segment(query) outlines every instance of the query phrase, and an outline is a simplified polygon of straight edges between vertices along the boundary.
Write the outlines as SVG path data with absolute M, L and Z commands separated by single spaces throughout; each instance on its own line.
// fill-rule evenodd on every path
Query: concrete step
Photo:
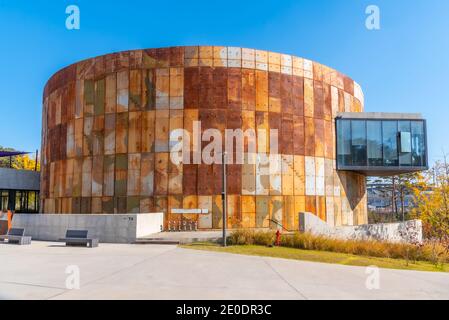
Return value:
M 179 245 L 181 241 L 177 240 L 163 239 L 153 238 L 155 239 L 150 238 L 146 238 L 144 239 L 135 239 L 137 240 L 133 243 L 136 244 L 156 244 L 175 245 Z

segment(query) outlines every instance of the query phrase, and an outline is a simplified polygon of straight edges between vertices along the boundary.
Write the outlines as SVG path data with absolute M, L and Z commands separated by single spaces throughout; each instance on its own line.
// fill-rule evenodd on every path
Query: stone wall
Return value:
M 32 237 L 33 240 L 50 241 L 55 241 L 64 237 L 67 229 L 81 229 L 89 231 L 89 237 L 99 238 L 100 242 L 111 243 L 133 243 L 137 238 L 160 232 L 163 226 L 163 213 L 150 213 L 148 214 L 116 214 L 112 215 L 106 214 L 101 215 L 93 214 L 91 215 L 77 214 L 64 215 L 60 214 L 15 214 L 12 223 L 13 227 L 20 228 L 25 228 L 25 234 Z
M 397 242 L 408 242 L 421 243 L 423 238 L 422 235 L 422 220 L 412 220 L 401 223 L 379 224 L 333 227 L 323 221 L 313 214 L 311 213 L 301 212 L 299 215 L 300 232 L 308 232 L 316 235 L 320 235 L 342 239 L 365 240 L 369 240 L 373 239 L 382 241 Z

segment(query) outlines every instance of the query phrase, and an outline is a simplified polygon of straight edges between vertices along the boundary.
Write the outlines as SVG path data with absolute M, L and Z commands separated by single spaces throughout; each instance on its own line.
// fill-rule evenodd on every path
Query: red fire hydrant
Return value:
M 276 236 L 276 246 L 280 246 L 280 244 L 281 232 L 278 230 L 277 229 Z

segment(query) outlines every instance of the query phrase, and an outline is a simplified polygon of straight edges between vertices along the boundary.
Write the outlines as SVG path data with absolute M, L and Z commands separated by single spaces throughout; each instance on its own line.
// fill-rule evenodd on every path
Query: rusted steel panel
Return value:
M 314 116 L 314 91 L 313 84 L 314 84 L 313 80 L 305 78 L 304 81 L 304 116 L 313 118 Z
M 168 200 L 167 196 L 155 196 L 154 199 L 154 212 L 162 212 L 164 213 L 165 221 L 167 221 L 168 215 Z
M 82 170 L 82 196 L 85 197 L 89 197 L 91 196 L 92 186 L 92 157 L 86 157 L 83 159 Z
M 282 123 L 281 128 L 282 130 L 280 136 L 280 145 L 279 147 L 280 153 L 285 154 L 292 155 L 294 152 L 294 148 L 293 143 L 299 143 L 293 140 L 294 136 L 294 130 L 293 115 L 289 114 L 282 114 Z
M 323 86 L 322 82 L 318 81 L 314 81 L 314 94 L 313 92 L 314 100 L 314 110 L 313 114 L 314 118 L 319 119 L 324 119 L 324 93 Z
M 333 160 L 329 159 L 325 159 L 325 192 L 326 196 L 333 196 L 334 194 L 334 181 L 333 179 L 334 177 Z
M 91 200 L 91 211 L 90 213 L 94 214 L 98 214 L 102 213 L 102 202 L 100 197 L 93 197 Z
M 269 91 L 268 78 L 268 73 L 265 71 L 256 70 L 256 111 L 260 111 L 267 112 L 269 109 L 269 94 L 268 89 Z
M 314 196 L 306 196 L 305 199 L 305 211 L 308 212 L 312 213 L 316 215 L 317 215 L 316 202 L 316 197 Z
M 354 96 L 354 81 L 348 77 L 346 76 L 344 76 L 343 79 L 344 86 L 344 90 L 350 94 L 350 95 Z
M 256 69 L 266 71 L 268 70 L 268 53 L 267 51 L 257 50 L 255 51 Z
M 151 69 L 149 70 L 143 70 L 142 93 L 142 104 L 145 110 L 152 110 L 156 108 L 156 73 L 155 69 Z
M 199 62 L 198 63 L 199 57 L 199 50 L 198 46 L 190 46 L 188 47 L 184 47 L 184 63 L 185 67 L 189 67 L 198 66 Z
M 73 169 L 74 173 L 73 178 L 73 197 L 80 197 L 82 192 L 82 175 L 83 159 L 79 158 L 75 158 L 73 166 L 74 165 Z M 52 176 L 50 175 L 49 183 L 50 183 L 49 187 L 50 193 L 50 198 L 51 196 L 51 192 L 52 188 L 51 184 Z M 51 165 L 50 168 L 51 170 Z
M 269 137 L 270 131 L 269 118 L 269 114 L 266 112 L 262 112 L 256 111 L 255 116 L 256 127 L 257 139 L 257 151 L 260 153 L 268 153 L 269 151 Z
M 269 88 L 269 110 L 270 112 L 279 113 L 281 112 L 281 81 L 280 74 L 276 72 L 269 72 L 268 76 Z
M 280 88 L 281 106 L 281 110 L 283 114 L 288 114 L 292 115 L 294 113 L 293 102 L 293 79 L 291 75 L 284 74 L 280 74 Z
M 84 103 L 83 112 L 85 117 L 88 116 L 92 116 L 94 111 L 95 95 L 95 84 L 94 80 L 85 80 L 84 83 Z M 56 113 L 57 111 L 56 109 L 58 105 L 55 100 L 50 102 L 50 106 L 54 105 L 54 109 Z M 56 114 L 54 120 L 57 122 L 57 120 L 58 116 Z
M 92 213 L 92 198 L 88 197 L 82 197 L 81 200 L 81 213 L 84 214 L 88 214 Z
M 239 111 L 242 109 L 242 76 L 241 69 L 233 68 L 228 69 L 228 82 L 227 86 L 228 90 L 227 89 L 228 101 L 228 110 L 232 110 Z
M 139 213 L 140 207 L 140 197 L 136 196 L 131 196 L 126 198 L 126 212 L 129 213 Z
M 143 56 L 143 50 L 134 50 L 129 52 L 129 60 L 130 68 L 142 68 Z
M 270 209 L 270 197 L 268 196 L 256 196 L 256 228 L 268 228 L 270 225 L 269 221 L 270 215 L 269 217 Z
M 127 185 L 128 155 L 126 154 L 117 154 L 115 158 L 115 174 L 114 191 L 114 195 L 117 196 L 126 196 L 127 192 Z
M 154 195 L 167 195 L 168 191 L 168 171 L 169 153 L 155 153 L 155 172 Z
M 184 164 L 183 167 L 183 193 L 184 195 L 188 195 L 197 194 L 197 183 L 198 179 L 197 174 L 197 167 L 199 166 L 192 164 Z M 198 189 L 198 194 L 201 195 L 201 194 Z
M 284 196 L 282 202 L 283 200 L 283 210 L 282 223 L 283 227 L 289 230 L 298 230 L 296 222 L 296 215 L 298 215 L 295 211 L 295 197 L 293 196 Z
M 184 49 L 181 47 L 173 47 L 169 48 L 169 53 L 170 67 L 182 67 L 184 63 Z
M 228 67 L 239 68 L 241 68 L 242 64 L 242 52 L 241 48 L 237 47 L 228 47 Z
M 256 200 L 255 202 L 256 197 L 248 195 L 242 195 L 241 198 L 241 207 L 242 223 L 242 227 L 245 228 L 255 228 L 256 226 Z
M 244 163 L 242 166 L 242 187 L 241 191 L 242 195 L 256 195 L 256 166 L 255 166 L 257 154 L 253 153 L 244 153 Z
M 212 205 L 212 225 L 214 229 L 222 228 L 223 218 L 223 206 L 222 199 L 221 195 L 216 195 L 211 197 L 213 202 Z
M 324 157 L 325 153 L 324 128 L 324 123 L 325 121 L 321 119 L 316 119 L 314 120 L 315 134 L 315 156 L 318 157 Z
M 213 76 L 213 83 L 212 92 L 213 90 L 212 96 L 213 94 L 212 104 L 209 108 L 219 109 L 223 109 L 227 108 L 227 85 L 228 73 L 226 68 L 212 68 Z
M 306 210 L 305 199 L 307 198 L 304 196 L 294 196 L 295 204 L 295 215 L 296 213 L 295 220 L 295 230 L 299 230 L 298 227 L 299 213 L 301 212 L 305 212 Z
M 168 190 L 169 194 L 178 195 L 182 194 L 183 180 L 183 165 L 182 163 L 177 165 L 173 163 L 173 162 L 169 160 L 169 173 Z
M 313 118 L 305 117 L 304 119 L 305 137 L 304 142 L 305 140 L 305 155 L 308 156 L 315 156 L 315 129 L 314 120 Z
M 141 142 L 142 144 L 141 148 L 142 152 L 154 152 L 155 150 L 154 143 L 155 145 L 155 120 L 156 112 L 154 111 L 144 111 L 146 112 L 142 112 L 142 127 Z
M 114 184 L 115 162 L 115 156 L 113 155 L 108 155 L 103 158 L 103 182 L 102 191 L 104 196 L 111 196 L 111 198 L 114 194 Z
M 256 160 L 256 195 L 269 195 L 270 189 L 270 160 L 268 155 L 263 153 L 258 153 Z
M 324 158 L 320 158 L 316 157 L 315 159 L 316 171 L 316 195 L 320 196 L 324 196 L 325 194 L 325 163 Z
M 183 129 L 183 119 L 184 115 L 183 110 L 170 110 L 169 127 L 169 133 L 173 132 L 178 129 Z M 171 139 L 170 134 L 169 135 L 169 151 L 171 152 L 174 146 L 175 146 L 179 143 L 179 139 Z
M 283 214 L 284 208 L 283 197 L 281 196 L 270 196 L 269 211 L 269 218 L 273 221 L 270 221 L 270 227 L 273 229 L 281 228 L 277 224 L 273 222 L 274 220 L 282 225 L 283 223 Z
M 212 196 L 198 196 L 198 208 L 203 209 L 207 209 L 209 213 L 207 214 L 203 214 L 199 215 L 198 220 L 198 228 L 201 229 L 211 229 L 212 227 L 212 215 L 213 201 Z
M 114 73 L 107 76 L 106 75 L 105 84 L 105 113 L 115 113 L 116 111 L 117 98 L 116 83 L 116 73 Z
M 154 189 L 154 153 L 142 153 L 141 158 L 141 176 L 140 180 L 141 184 L 140 189 L 140 194 L 144 196 L 149 196 L 153 195 Z
M 184 68 L 170 68 L 170 109 L 183 109 L 184 107 L 183 95 L 184 91 Z
M 103 156 L 94 156 L 93 158 L 92 171 L 92 196 L 100 196 L 100 198 L 103 194 L 103 163 L 104 161 Z M 101 211 L 101 204 L 99 208 L 99 211 Z
M 214 46 L 213 51 L 213 63 L 214 67 L 227 67 L 227 47 Z
M 227 198 L 227 211 L 228 221 L 227 225 L 229 229 L 230 228 L 237 229 L 242 227 L 242 221 L 241 206 L 240 195 L 228 195 Z
M 245 110 L 254 111 L 256 104 L 256 82 L 255 71 L 250 69 L 242 69 L 242 109 Z
M 270 72 L 279 73 L 280 73 L 281 70 L 280 65 L 280 61 L 281 57 L 279 53 L 269 52 L 268 53 L 268 69 Z
M 142 73 L 140 69 L 133 69 L 135 70 L 130 70 L 129 79 L 129 110 L 132 111 L 136 111 L 141 110 L 142 100 Z
M 66 162 L 65 176 L 64 187 L 64 196 L 67 197 L 71 197 L 73 192 L 73 175 L 74 163 L 74 159 L 68 159 Z M 69 212 L 71 211 L 67 211 L 65 212 Z
M 282 157 L 282 194 L 285 195 L 293 195 L 294 193 L 294 157 L 293 155 L 289 155 L 283 154 Z
M 307 196 L 312 196 L 316 195 L 316 171 L 315 158 L 306 156 L 305 159 L 305 191 Z
M 313 71 L 314 77 L 313 75 L 314 80 L 316 80 L 322 82 L 324 78 L 323 77 L 323 70 L 322 65 L 316 62 L 313 62 Z
M 115 153 L 115 143 L 116 145 L 115 138 L 116 119 L 116 115 L 117 114 L 114 113 L 110 114 L 106 114 L 105 117 L 104 141 L 104 154 L 106 155 L 110 155 Z
M 242 178 L 242 165 L 240 164 L 231 164 L 227 166 L 227 188 L 228 194 L 240 194 L 241 192 Z M 216 173 L 214 178 L 218 180 Z M 220 167 L 219 173 L 221 173 L 221 169 Z
M 169 224 L 170 223 L 179 222 L 183 219 L 181 214 L 175 214 L 171 213 L 173 209 L 182 209 L 183 207 L 183 196 L 181 195 L 178 195 L 174 196 L 168 196 L 168 209 L 167 211 L 168 221 L 166 221 L 167 228 Z
M 319 197 L 316 197 L 317 206 L 316 204 L 317 210 L 317 215 L 321 220 L 326 221 L 326 197 L 322 196 L 318 196 Z
M 93 127 L 93 122 L 94 118 L 92 117 L 86 117 L 84 118 L 83 139 L 83 156 L 88 156 L 92 155 L 93 141 L 92 131 Z
M 270 174 L 270 195 L 282 195 L 282 159 L 280 154 L 270 154 L 269 172 Z
M 293 145 L 293 154 L 296 155 L 304 155 L 305 153 L 305 148 L 304 117 L 300 116 L 293 116 L 293 139 L 292 137 Z
M 94 111 L 94 115 L 100 115 L 104 114 L 105 110 L 105 82 L 104 78 L 99 80 L 95 81 L 95 94 Z
M 312 79 L 314 78 L 313 69 L 313 62 L 307 59 L 303 59 L 304 75 L 305 78 Z
M 99 155 L 103 155 L 104 153 L 104 143 L 105 127 L 104 129 L 105 122 L 104 115 L 100 115 L 102 116 L 95 116 L 94 118 L 94 122 L 92 132 L 92 151 L 94 156 Z
M 211 46 L 200 46 L 199 49 L 199 62 L 198 60 L 199 66 L 207 66 L 212 67 L 213 65 L 213 47 Z
M 199 85 L 200 81 L 199 74 L 199 68 L 184 68 L 184 107 L 187 109 L 199 109 Z
M 304 157 L 302 156 L 296 156 L 295 154 L 294 159 L 294 195 L 305 195 L 305 170 Z
M 128 152 L 131 153 L 136 153 L 141 152 L 141 146 L 142 124 L 142 112 L 138 111 L 136 112 L 129 112 L 129 127 L 128 148 Z
M 201 109 L 210 109 L 213 104 L 214 91 L 213 84 L 213 68 L 209 67 L 200 67 L 199 70 L 199 87 L 198 85 L 199 90 L 198 106 Z
M 155 105 L 156 109 L 160 110 L 163 109 L 169 109 L 169 89 L 170 85 L 169 70 L 168 68 L 163 68 L 159 69 L 156 69 L 156 101 Z
M 168 152 L 169 150 L 169 114 L 169 110 L 156 110 L 155 127 L 155 152 Z
M 122 113 L 118 113 L 116 116 L 116 135 L 115 140 L 116 146 L 115 144 L 116 153 L 126 153 L 127 151 L 128 139 L 128 115 L 127 111 Z
M 141 174 L 141 154 L 128 154 L 128 165 L 127 188 L 127 196 L 136 196 L 140 195 L 140 191 L 141 181 L 140 182 Z
M 329 159 L 335 158 L 334 157 L 334 143 L 335 139 L 333 127 L 331 121 L 324 121 L 324 135 L 325 145 L 324 156 Z
M 201 164 L 197 166 L 198 168 L 197 190 L 199 195 L 212 195 L 213 193 L 214 186 L 211 180 L 211 177 L 213 177 L 213 167 L 214 166 L 210 165 Z
M 154 202 L 152 197 L 141 197 L 140 200 L 140 213 L 149 213 L 153 212 Z
M 191 196 L 187 196 L 183 197 L 183 202 L 182 207 L 185 209 L 194 209 L 198 208 L 198 197 L 195 195 L 189 195 Z M 182 214 L 182 220 L 188 222 L 194 222 L 198 220 L 198 215 L 196 214 Z
M 128 111 L 129 99 L 129 74 L 128 70 L 124 70 L 117 73 L 117 103 L 116 108 L 117 112 L 124 112 Z M 86 82 L 85 84 L 85 89 L 86 87 Z
M 120 70 L 129 68 L 129 51 L 124 51 L 126 52 L 120 52 L 117 54 L 116 61 L 116 70 Z
M 75 157 L 76 153 L 75 148 L 75 122 L 76 121 L 72 120 L 67 123 L 66 149 L 66 153 L 68 158 L 72 158 Z
M 341 198 L 339 197 L 335 197 L 333 198 L 334 208 L 334 222 L 335 226 L 341 226 L 342 224 L 342 219 L 341 202 Z
M 327 84 L 323 84 L 324 104 L 324 119 L 328 121 L 331 121 L 332 119 L 332 96 L 331 87 Z

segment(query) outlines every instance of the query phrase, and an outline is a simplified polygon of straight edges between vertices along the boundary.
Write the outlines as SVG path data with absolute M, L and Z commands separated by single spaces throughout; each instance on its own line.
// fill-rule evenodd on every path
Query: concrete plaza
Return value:
M 148 245 L 102 244 L 95 249 L 66 247 L 58 243 L 34 241 L 31 246 L 21 246 L 0 244 L 0 299 L 208 299 L 261 299 L 265 300 L 284 299 L 449 299 L 449 274 L 380 269 L 380 290 L 367 290 L 366 285 L 367 276 L 366 268 L 306 262 L 264 257 L 247 256 L 191 250 L 169 245 Z M 78 266 L 80 273 L 80 289 L 67 289 L 66 284 L 68 266 Z

